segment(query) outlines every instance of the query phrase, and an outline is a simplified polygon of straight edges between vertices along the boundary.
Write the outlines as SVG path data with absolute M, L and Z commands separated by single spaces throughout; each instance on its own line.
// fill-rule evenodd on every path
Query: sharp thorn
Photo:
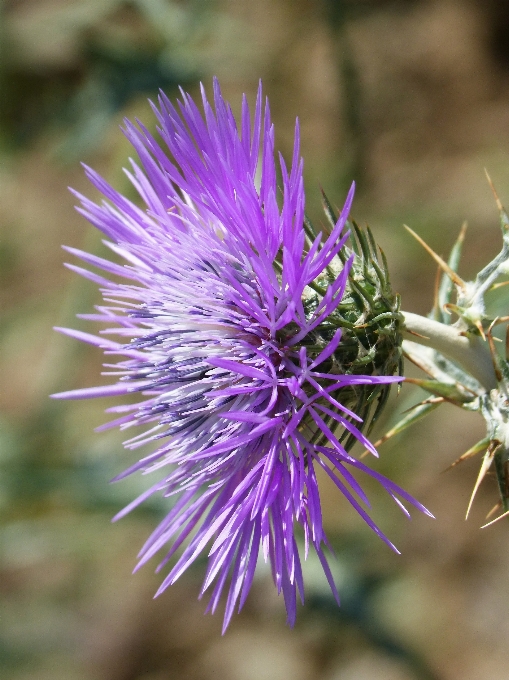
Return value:
M 445 473 L 457 465 L 474 456 L 481 452 L 490 442 L 486 440 L 482 440 L 468 450 L 458 458 L 444 470 Z
M 468 226 L 468 222 L 465 220 L 462 225 L 460 229 L 460 232 L 457 241 L 460 245 L 464 242 L 465 236 Z
M 487 332 L 488 343 L 495 373 L 496 378 L 499 383 L 501 383 L 503 379 L 502 373 L 499 366 L 498 356 L 495 347 L 494 343 L 494 339 L 492 335 L 492 330 L 494 326 L 498 321 L 498 317 L 496 317 L 491 324 Z
M 492 291 L 504 286 L 509 285 L 509 281 L 505 281 L 497 283 L 496 283 L 491 286 L 490 291 Z
M 420 406 L 428 404 L 436 404 L 445 403 L 446 399 L 443 397 L 430 397 L 416 404 L 415 404 L 402 412 L 404 414 L 408 413 Z
M 469 514 L 478 489 L 486 474 L 494 458 L 496 451 L 500 446 L 500 442 L 497 440 L 492 440 L 489 445 L 483 459 L 479 473 L 470 498 L 466 513 L 465 520 L 468 519 Z
M 474 325 L 478 330 L 483 340 L 486 341 L 486 336 L 480 320 L 477 320 Z
M 485 518 L 487 520 L 498 510 L 501 508 L 502 508 L 502 502 L 500 501 L 499 500 L 487 514 Z
M 486 168 L 485 169 L 485 174 L 495 199 L 498 210 L 501 212 L 504 210 L 503 206 L 499 198 L 493 183 L 489 174 Z
M 426 244 L 424 240 L 409 227 L 407 225 L 403 225 L 407 230 L 424 248 L 435 260 L 444 272 L 448 275 L 452 282 L 459 286 L 464 292 L 466 289 L 466 284 L 459 276 L 438 254 L 433 251 L 431 247 Z
M 481 529 L 487 528 L 505 517 L 507 517 L 509 514 L 509 510 L 503 513 L 503 514 L 491 521 L 481 526 Z
M 430 338 L 415 331 L 407 329 L 405 329 L 405 332 L 409 334 L 426 340 L 430 340 Z

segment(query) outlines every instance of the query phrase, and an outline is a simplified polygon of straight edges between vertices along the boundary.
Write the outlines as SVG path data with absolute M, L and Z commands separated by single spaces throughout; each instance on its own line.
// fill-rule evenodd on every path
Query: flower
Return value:
M 270 563 L 277 590 L 283 593 L 290 625 L 295 622 L 297 591 L 303 601 L 304 591 L 297 527 L 303 532 L 305 556 L 314 547 L 336 599 L 338 595 L 323 548 L 328 543 L 323 528 L 316 469 L 322 468 L 368 525 L 390 546 L 395 549 L 363 508 L 370 503 L 350 469 L 360 470 L 372 477 L 401 505 L 398 495 L 425 513 L 426 509 L 399 487 L 349 454 L 339 439 L 338 427 L 377 454 L 360 429 L 361 418 L 341 403 L 342 390 L 399 381 L 393 375 L 360 375 L 342 372 L 336 355 L 342 340 L 342 328 L 329 324 L 327 339 L 316 332 L 333 317 L 344 296 L 353 256 L 343 265 L 338 257 L 348 237 L 345 226 L 355 190 L 352 185 L 340 216 L 328 236 L 305 237 L 304 194 L 297 124 L 293 159 L 289 172 L 280 156 L 282 196 L 278 194 L 274 156 L 274 133 L 267 101 L 263 110 L 260 87 L 252 126 L 248 104 L 244 96 L 240 129 L 214 80 L 214 112 L 202 88 L 204 117 L 191 97 L 183 92 L 179 112 L 162 92 L 158 107 L 152 104 L 166 152 L 146 128 L 126 121 L 124 131 L 140 157 L 143 170 L 132 161 L 132 171 L 125 171 L 147 207 L 142 211 L 87 167 L 87 176 L 108 200 L 99 205 L 80 195 L 80 212 L 109 238 L 108 246 L 126 262 L 123 266 L 72 248 L 66 249 L 87 263 L 129 283 L 115 282 L 76 266 L 69 267 L 99 284 L 107 304 L 85 318 L 109 325 L 103 333 L 120 335 L 120 342 L 69 329 L 57 329 L 122 358 L 112 374 L 122 376 L 112 385 L 54 394 L 58 398 L 87 398 L 140 393 L 141 402 L 106 409 L 120 416 L 104 427 L 149 427 L 124 443 L 129 450 L 151 443 L 156 448 L 116 479 L 141 471 L 160 475 L 156 483 L 116 516 L 120 518 L 155 492 L 174 499 L 170 510 L 142 548 L 138 567 L 164 548 L 168 549 L 159 569 L 175 558 L 157 593 L 176 581 L 197 557 L 208 550 L 208 566 L 201 594 L 215 582 L 208 609 L 214 612 L 228 580 L 224 630 L 236 606 L 242 608 L 250 588 L 260 550 Z M 325 291 L 315 283 L 334 264 L 338 272 Z

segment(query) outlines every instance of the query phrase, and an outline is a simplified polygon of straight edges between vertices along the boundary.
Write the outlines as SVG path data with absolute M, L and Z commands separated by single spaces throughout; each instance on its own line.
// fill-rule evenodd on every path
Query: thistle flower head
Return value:
M 214 110 L 203 91 L 203 116 L 190 96 L 184 93 L 177 109 L 162 92 L 153 110 L 159 122 L 159 142 L 143 125 L 126 122 L 124 131 L 142 161 L 126 173 L 146 206 L 141 210 L 87 167 L 86 174 L 107 199 L 100 206 L 81 196 L 80 212 L 108 237 L 111 249 L 126 262 L 123 266 L 74 249 L 67 250 L 115 280 L 71 266 L 100 285 L 107 304 L 85 318 L 106 323 L 106 334 L 116 333 L 118 341 L 67 329 L 62 332 L 101 347 L 109 357 L 121 356 L 113 371 L 119 379 L 112 385 L 60 393 L 60 398 L 86 398 L 139 393 L 139 402 L 107 409 L 118 417 L 105 427 L 119 426 L 122 430 L 142 425 L 143 431 L 124 442 L 129 450 L 151 443 L 153 450 L 117 478 L 141 471 L 155 475 L 158 481 L 117 516 L 124 515 L 155 492 L 170 497 L 168 513 L 141 549 L 139 566 L 164 549 L 166 553 L 160 567 L 172 562 L 158 592 L 170 585 L 205 551 L 209 558 L 202 592 L 213 586 L 208 608 L 214 612 L 224 589 L 226 593 L 225 629 L 236 606 L 242 607 L 250 588 L 260 550 L 271 566 L 276 588 L 283 593 L 290 624 L 295 620 L 297 594 L 304 595 L 298 533 L 303 536 L 305 555 L 311 546 L 319 556 L 334 596 L 338 597 L 323 548 L 325 541 L 316 472 L 322 468 L 357 512 L 385 542 L 394 547 L 365 511 L 368 501 L 351 470 L 360 470 L 377 480 L 400 505 L 399 497 L 428 512 L 406 492 L 350 455 L 341 440 L 349 436 L 377 454 L 362 432 L 362 419 L 341 400 L 366 386 L 386 386 L 400 378 L 380 373 L 375 361 L 366 375 L 342 366 L 342 317 L 340 312 L 355 254 L 343 255 L 348 232 L 345 227 L 353 196 L 353 185 L 340 215 L 328 233 L 310 237 L 305 228 L 303 179 L 297 126 L 291 168 L 279 157 L 280 191 L 277 186 L 273 128 L 267 102 L 264 107 L 259 90 L 253 120 L 244 97 L 240 129 L 214 81 Z

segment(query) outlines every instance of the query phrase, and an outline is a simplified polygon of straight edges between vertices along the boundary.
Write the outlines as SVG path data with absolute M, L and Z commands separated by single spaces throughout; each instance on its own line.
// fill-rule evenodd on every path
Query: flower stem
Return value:
M 403 335 L 412 341 L 433 348 L 459 364 L 480 382 L 487 391 L 498 387 L 492 358 L 487 343 L 478 336 L 470 334 L 465 336 L 459 329 L 413 313 L 403 311 L 404 323 Z

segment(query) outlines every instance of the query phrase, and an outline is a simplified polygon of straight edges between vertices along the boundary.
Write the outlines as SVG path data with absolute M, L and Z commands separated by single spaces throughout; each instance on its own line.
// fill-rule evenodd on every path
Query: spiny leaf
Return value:
M 431 380 L 411 378 L 406 378 L 405 381 L 409 383 L 414 384 L 429 392 L 459 405 L 471 401 L 472 397 L 461 389 L 459 385 L 452 383 L 446 383 L 435 380 Z
M 465 396 L 469 393 L 472 395 L 471 400 L 478 396 L 482 388 L 474 378 L 460 367 L 435 350 L 431 349 L 412 341 L 405 340 L 403 344 L 403 350 L 405 357 L 426 373 L 436 380 L 451 384 L 456 384 L 457 387 L 465 391 Z

